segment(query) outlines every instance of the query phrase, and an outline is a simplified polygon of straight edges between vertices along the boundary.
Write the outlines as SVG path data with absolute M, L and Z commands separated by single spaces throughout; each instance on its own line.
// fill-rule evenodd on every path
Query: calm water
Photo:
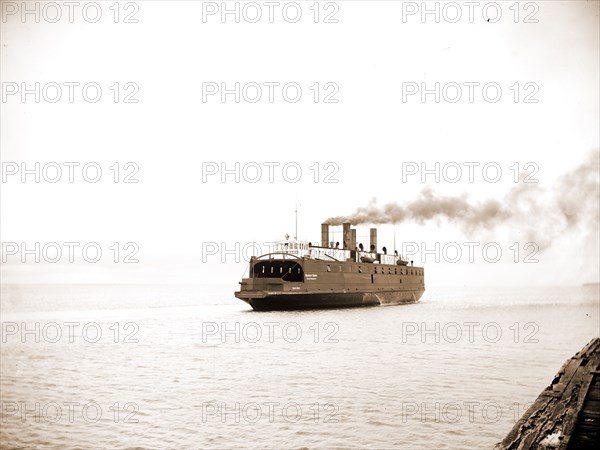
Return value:
M 560 365 L 597 334 L 599 329 L 598 288 L 429 289 L 417 305 L 322 311 L 256 313 L 232 296 L 231 286 L 197 287 L 81 285 L 75 286 L 2 286 L 2 339 L 0 368 L 2 413 L 1 447 L 166 448 L 425 448 L 490 448 L 502 439 L 528 405 L 549 384 Z

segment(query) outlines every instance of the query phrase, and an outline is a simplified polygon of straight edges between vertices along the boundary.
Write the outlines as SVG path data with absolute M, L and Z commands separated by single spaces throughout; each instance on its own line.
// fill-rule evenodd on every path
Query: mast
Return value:
M 298 209 L 297 196 L 296 194 L 295 207 L 295 235 L 294 239 L 297 240 L 298 232 Z

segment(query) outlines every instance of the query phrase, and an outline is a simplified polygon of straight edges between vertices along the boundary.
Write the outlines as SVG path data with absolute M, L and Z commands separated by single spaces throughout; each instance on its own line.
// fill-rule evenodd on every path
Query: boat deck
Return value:
M 565 362 L 551 384 L 539 396 L 533 404 L 524 414 L 502 442 L 495 447 L 496 450 L 523 450 L 545 448 L 566 450 L 599 448 L 600 440 L 600 338 L 595 338 L 573 357 Z

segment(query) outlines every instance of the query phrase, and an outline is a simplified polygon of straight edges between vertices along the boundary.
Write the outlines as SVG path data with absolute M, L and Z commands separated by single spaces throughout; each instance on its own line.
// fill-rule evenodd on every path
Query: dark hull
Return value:
M 423 290 L 409 291 L 366 292 L 314 293 L 265 293 L 264 296 L 253 296 L 249 298 L 236 293 L 236 296 L 251 305 L 254 310 L 261 311 L 288 310 L 319 309 L 323 309 L 357 307 L 387 305 L 409 304 L 417 302 L 423 294 Z

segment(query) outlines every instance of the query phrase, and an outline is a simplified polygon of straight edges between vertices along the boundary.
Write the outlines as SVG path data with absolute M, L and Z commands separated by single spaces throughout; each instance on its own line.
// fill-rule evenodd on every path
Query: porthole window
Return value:
M 327 268 L 327 272 L 331 272 L 331 269 L 330 265 L 327 265 L 326 270 Z

